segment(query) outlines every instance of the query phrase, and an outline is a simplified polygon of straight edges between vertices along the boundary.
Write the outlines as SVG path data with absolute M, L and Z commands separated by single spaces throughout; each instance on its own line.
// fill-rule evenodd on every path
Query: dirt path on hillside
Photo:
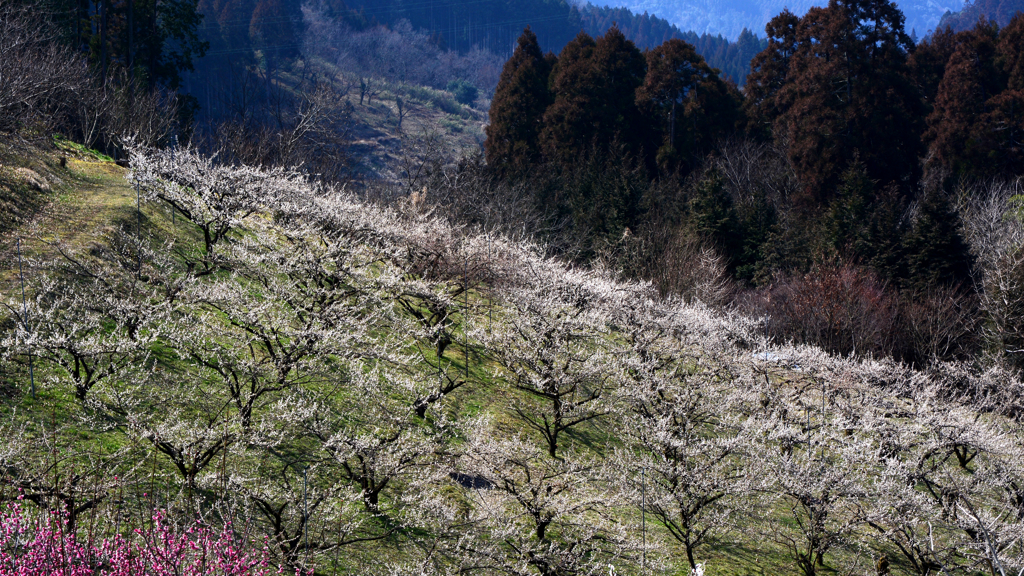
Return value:
M 18 243 L 20 238 L 23 268 L 26 276 L 46 270 L 60 256 L 54 244 L 60 242 L 76 248 L 85 247 L 113 229 L 117 222 L 123 222 L 134 212 L 135 204 L 134 194 L 124 179 L 125 170 L 110 162 L 69 159 L 67 163 L 71 178 L 52 191 L 50 201 L 27 221 L 0 236 L 0 302 L 5 302 L 13 296 L 20 298 Z

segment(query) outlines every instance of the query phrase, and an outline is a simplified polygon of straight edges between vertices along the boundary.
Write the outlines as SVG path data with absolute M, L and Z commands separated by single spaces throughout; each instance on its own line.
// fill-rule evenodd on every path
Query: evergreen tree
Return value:
M 650 179 L 641 161 L 626 151 L 623 145 L 614 145 L 606 148 L 595 150 L 575 165 L 562 165 L 560 184 L 565 196 L 565 209 L 571 220 L 575 234 L 581 241 L 579 258 L 585 261 L 592 259 L 601 249 L 617 244 L 623 237 L 627 229 L 637 229 L 642 211 L 642 202 L 648 190 Z
M 761 262 L 765 246 L 778 224 L 778 214 L 776 208 L 770 203 L 762 190 L 754 190 L 752 194 L 750 200 L 736 207 L 737 223 L 737 233 L 740 239 L 737 253 L 733 255 L 736 278 L 748 283 L 757 283 L 759 269 L 763 266 Z
M 698 236 L 709 239 L 725 254 L 735 254 L 744 240 L 739 236 L 739 229 L 736 211 L 731 198 L 725 190 L 723 178 L 716 168 L 705 171 L 693 184 L 689 204 L 689 225 Z
M 130 75 L 150 87 L 163 86 L 175 89 L 180 86 L 183 72 L 192 71 L 194 61 L 206 54 L 209 44 L 200 38 L 199 31 L 203 19 L 198 0 L 126 0 L 119 2 L 108 0 L 84 0 L 71 8 L 81 16 L 69 32 L 69 39 L 77 46 L 87 46 L 89 60 L 99 71 L 102 78 L 107 79 L 112 68 L 130 69 Z M 89 14 L 97 14 L 98 23 L 90 22 Z
M 522 172 L 540 160 L 539 138 L 544 113 L 551 101 L 548 85 L 551 64 L 542 54 L 536 37 L 530 28 L 526 28 L 518 40 L 518 44 L 512 56 L 505 64 L 490 107 L 490 123 L 486 129 L 487 138 L 485 144 L 487 163 L 500 175 L 508 175 Z
M 718 76 L 717 71 L 709 67 L 693 46 L 681 40 L 673 39 L 646 53 L 647 73 L 643 84 L 636 92 L 638 106 L 652 118 L 654 125 L 659 126 L 663 142 L 657 153 L 659 166 L 672 170 L 681 164 L 696 165 L 711 148 L 714 141 L 733 130 L 739 115 L 739 100 Z
M 875 184 L 868 176 L 862 163 L 856 162 L 844 173 L 836 195 L 822 218 L 822 235 L 823 251 L 828 259 L 840 259 L 844 261 L 855 261 L 859 259 L 858 249 L 864 242 L 865 226 L 869 203 L 875 195 Z
M 1016 90 L 1008 88 L 987 102 L 987 112 L 982 116 L 978 126 L 984 131 L 979 140 L 984 155 L 984 172 L 999 177 L 1011 178 L 1024 173 L 1024 90 Z
M 596 42 L 583 31 L 563 49 L 553 70 L 551 84 L 554 94 L 554 101 L 544 114 L 544 127 L 541 137 L 543 151 L 548 159 L 563 165 L 570 165 L 599 148 L 605 148 L 611 143 L 616 142 L 624 146 L 626 154 L 637 154 L 645 132 L 635 102 L 635 91 L 643 81 L 645 70 L 645 60 L 639 50 L 616 28 L 612 28 Z
M 923 291 L 939 285 L 958 285 L 969 280 L 972 261 L 968 248 L 959 231 L 960 227 L 959 219 L 950 207 L 947 199 L 937 188 L 927 192 L 920 201 L 918 214 L 913 226 L 906 235 L 903 242 L 906 252 L 908 283 L 911 288 Z
M 755 108 L 768 108 L 762 116 L 778 115 L 772 124 L 776 135 L 788 142 L 788 153 L 804 186 L 804 207 L 809 207 L 830 199 L 852 159 L 859 158 L 871 179 L 883 186 L 894 184 L 907 195 L 918 182 L 922 107 L 920 95 L 908 75 L 907 56 L 913 45 L 903 28 L 903 17 L 895 4 L 884 0 L 832 0 L 826 8 L 811 8 L 796 27 L 793 52 L 786 62 L 786 45 L 779 41 L 757 57 L 762 69 L 748 82 L 759 86 L 753 93 Z M 783 30 L 770 35 L 785 38 L 792 19 L 782 19 Z M 776 85 L 775 98 L 770 98 Z
M 800 19 L 787 9 L 769 21 L 766 27 L 768 46 L 752 58 L 750 65 L 750 72 L 746 80 L 746 98 L 744 103 L 748 120 L 748 132 L 753 136 L 765 139 L 770 138 L 772 125 L 781 113 L 777 100 L 777 95 L 786 81 L 790 65 L 790 61 L 797 48 L 796 32 Z
M 592 61 L 596 42 L 587 34 L 582 31 L 563 48 L 552 71 L 549 85 L 553 93 L 553 102 L 544 113 L 541 137 L 542 150 L 549 160 L 564 159 L 569 163 L 587 153 L 592 143 L 594 127 L 593 110 L 595 101 L 601 97 L 601 80 L 598 76 Z
M 869 266 L 882 278 L 888 281 L 898 281 L 903 275 L 902 228 L 901 224 L 903 203 L 897 191 L 892 186 L 879 192 L 875 182 L 870 179 L 863 164 L 855 161 L 844 174 L 836 196 L 821 219 L 821 236 L 822 248 L 819 254 L 829 260 L 839 260 Z
M 249 34 L 253 46 L 261 51 L 265 60 L 268 76 L 281 59 L 295 57 L 299 52 L 302 17 L 298 2 L 294 0 L 258 0 L 251 16 Z
M 766 47 L 766 41 L 761 40 L 751 31 L 744 27 L 737 39 L 735 46 L 735 61 L 732 68 L 739 73 L 732 76 L 737 83 L 745 82 L 746 78 L 750 71 L 750 63 L 753 58 Z M 713 67 L 721 67 L 713 64 Z M 725 68 L 720 68 L 725 72 Z
M 240 25 L 240 23 L 251 23 L 253 12 L 255 5 L 254 0 L 224 0 L 216 17 L 224 43 L 229 49 L 238 50 L 240 55 L 248 53 L 251 46 L 249 31 L 249 26 Z
M 934 104 L 939 85 L 943 77 L 948 61 L 957 47 L 958 43 L 957 33 L 947 27 L 936 31 L 922 42 L 918 44 L 909 59 L 911 74 L 928 107 L 929 111 Z
M 647 134 L 647 127 L 643 125 L 635 102 L 637 89 L 643 82 L 646 71 L 646 61 L 639 49 L 616 27 L 612 27 L 602 36 L 597 39 L 593 57 L 596 76 L 604 86 L 603 97 L 595 99 L 592 103 L 595 107 L 594 116 L 597 123 L 595 136 L 598 142 L 620 141 L 630 153 L 637 153 Z
M 1024 90 L 1024 13 L 1018 13 L 1005 27 L 1000 30 L 997 48 L 997 55 L 998 61 L 1007 78 L 1007 88 L 1011 90 Z
M 890 186 L 877 193 L 874 201 L 869 207 L 864 230 L 855 251 L 862 255 L 863 261 L 869 266 L 883 279 L 890 282 L 896 282 L 905 277 L 905 263 L 902 239 L 905 227 L 904 216 L 907 199 L 899 193 L 895 187 Z
M 996 52 L 997 29 L 994 23 L 980 22 L 972 31 L 960 33 L 958 46 L 950 58 L 939 86 L 933 111 L 928 117 L 928 130 L 924 136 L 929 145 L 929 166 L 947 168 L 955 173 L 985 175 L 990 172 L 984 141 L 984 128 L 980 125 L 983 116 L 988 110 L 988 100 L 1002 91 L 1002 84 L 995 60 Z
M 981 127 L 985 130 L 984 145 L 992 173 L 999 176 L 1012 177 L 1024 173 L 1024 13 L 1019 13 L 999 33 L 996 62 L 1006 81 L 1005 89 L 1001 93 L 989 100 L 987 113 L 982 117 Z

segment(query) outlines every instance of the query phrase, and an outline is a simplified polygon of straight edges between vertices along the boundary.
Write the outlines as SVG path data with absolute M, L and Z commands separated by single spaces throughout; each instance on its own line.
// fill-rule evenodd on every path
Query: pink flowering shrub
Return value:
M 100 541 L 83 543 L 62 531 L 62 523 L 51 514 L 35 519 L 26 518 L 19 501 L 9 505 L 0 515 L 0 576 L 227 576 L 264 576 L 272 573 L 268 566 L 266 549 L 257 554 L 238 544 L 229 527 L 217 534 L 207 528 L 197 525 L 179 533 L 165 524 L 161 514 L 155 515 L 152 528 L 136 529 L 132 538 L 117 536 Z

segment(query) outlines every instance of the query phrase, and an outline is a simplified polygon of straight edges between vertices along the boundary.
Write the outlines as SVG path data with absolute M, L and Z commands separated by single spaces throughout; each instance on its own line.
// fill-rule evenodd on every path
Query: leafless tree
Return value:
M 0 5 L 0 131 L 11 132 L 35 122 L 50 126 L 90 83 L 89 76 L 84 59 L 75 54 L 71 48 L 58 41 L 57 32 L 41 12 L 31 5 L 5 0 Z
M 976 286 L 982 308 L 988 319 L 983 329 L 984 339 L 995 356 L 1017 369 L 1024 365 L 1024 335 L 1020 332 L 1024 323 L 1024 220 L 1018 199 L 1022 193 L 1021 180 L 1011 182 L 993 182 L 986 186 L 970 186 L 962 183 L 960 212 L 964 223 L 965 237 L 977 262 Z

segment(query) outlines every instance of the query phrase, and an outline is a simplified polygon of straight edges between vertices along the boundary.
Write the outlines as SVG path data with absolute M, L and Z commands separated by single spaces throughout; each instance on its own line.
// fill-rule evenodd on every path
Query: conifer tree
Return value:
M 985 154 L 986 172 L 996 176 L 1011 177 L 1024 173 L 1024 90 L 1007 89 L 987 102 L 987 113 L 982 116 L 979 126 L 985 131 L 981 139 L 982 149 Z
M 251 22 L 255 5 L 253 0 L 225 0 L 216 15 L 222 38 L 225 46 L 240 50 L 242 54 L 246 54 L 251 43 L 249 35 L 249 28 L 238 24 L 240 22 Z
M 627 40 L 618 29 L 614 27 L 596 41 L 583 31 L 563 49 L 554 68 L 551 84 L 554 92 L 554 102 L 545 113 L 541 139 L 544 152 L 548 159 L 567 166 L 577 162 L 581 156 L 589 155 L 596 146 L 603 147 L 614 141 L 626 146 L 628 152 L 637 152 L 643 132 L 635 102 L 635 91 L 643 81 L 646 66 L 643 56 L 633 43 Z
M 890 186 L 878 192 L 873 204 L 869 207 L 861 242 L 857 247 L 857 252 L 863 255 L 864 262 L 869 266 L 884 280 L 892 282 L 902 279 L 905 275 L 904 249 L 902 242 L 905 227 L 904 216 L 907 201 L 894 187 Z
M 553 103 L 544 114 L 541 140 L 543 151 L 549 159 L 564 158 L 571 159 L 586 151 L 592 137 L 590 133 L 593 129 L 591 108 L 593 100 L 599 97 L 598 90 L 601 83 L 592 63 L 593 53 L 596 43 L 592 37 L 582 31 L 563 48 L 553 69 L 549 85 L 553 91 Z
M 878 191 L 875 183 L 868 176 L 862 163 L 854 162 L 843 175 L 836 197 L 823 217 L 821 238 L 825 254 L 846 261 L 869 266 L 882 278 L 889 282 L 902 278 L 902 237 L 901 217 L 903 204 L 897 192 L 891 187 Z
M 737 226 L 741 240 L 739 249 L 732 260 L 736 270 L 735 277 L 743 282 L 754 283 L 759 281 L 758 271 L 765 266 L 762 252 L 779 222 L 778 212 L 763 190 L 755 189 L 748 200 L 736 206 Z
M 936 30 L 933 34 L 918 44 L 908 60 L 912 76 L 926 103 L 930 110 L 934 103 L 937 92 L 948 62 L 958 44 L 958 34 L 948 27 L 943 29 Z
M 960 234 L 960 221 L 951 208 L 947 199 L 938 189 L 926 192 L 920 202 L 918 215 L 913 227 L 907 234 L 904 240 L 910 287 L 921 290 L 925 290 L 940 285 L 958 285 L 969 280 L 972 261 L 968 247 Z
M 193 70 L 194 60 L 203 57 L 209 47 L 209 43 L 201 39 L 199 32 L 204 20 L 204 12 L 199 9 L 200 0 L 169 0 L 153 1 L 127 0 L 116 2 L 109 0 L 81 0 L 63 5 L 59 1 L 53 8 L 67 12 L 76 11 L 79 17 L 75 24 L 67 24 L 66 39 L 74 43 L 76 51 L 88 46 L 89 61 L 100 68 L 102 78 L 110 77 L 109 71 L 114 64 L 133 69 L 133 77 L 143 80 L 148 87 L 161 86 L 176 89 L 181 84 L 183 72 Z M 100 21 L 94 26 L 89 20 L 94 17 Z M 58 21 L 62 18 L 58 12 L 52 16 Z
M 805 208 L 828 200 L 835 191 L 844 172 L 854 158 L 859 158 L 871 179 L 883 186 L 894 184 L 908 195 L 918 181 L 922 106 L 919 92 L 909 78 L 907 55 L 913 45 L 903 28 L 903 17 L 895 4 L 884 0 L 832 0 L 826 8 L 811 8 L 796 26 L 793 52 L 787 63 L 784 50 L 778 42 L 755 61 L 763 68 L 752 80 L 760 86 L 751 92 L 762 101 L 754 107 L 775 106 L 778 114 L 773 123 L 775 135 L 788 141 L 788 154 L 803 184 Z M 772 35 L 787 38 L 785 29 Z M 779 86 L 774 99 L 770 98 L 775 86 Z
M 856 248 L 863 242 L 864 228 L 869 203 L 874 194 L 874 184 L 868 177 L 862 164 L 856 162 L 843 174 L 841 183 L 835 197 L 822 218 L 822 235 L 823 247 L 830 257 L 840 256 L 845 260 L 856 259 Z
M 979 124 L 987 110 L 987 101 L 1001 91 L 995 60 L 997 29 L 994 24 L 982 21 L 972 31 L 961 33 L 960 40 L 947 65 L 935 99 L 935 107 L 927 119 L 928 129 L 924 137 L 929 144 L 929 166 L 942 167 L 957 173 L 983 175 L 988 171 L 983 136 L 984 130 Z
M 789 63 L 797 48 L 796 30 L 801 20 L 786 8 L 768 23 L 765 30 L 768 36 L 768 46 L 754 57 L 750 64 L 751 73 L 747 76 L 745 107 L 749 121 L 748 132 L 755 136 L 768 139 L 771 135 L 771 127 L 781 112 L 776 99 L 779 91 L 785 83 L 789 69 Z
M 981 124 L 986 131 L 985 138 L 985 146 L 991 165 L 990 169 L 996 175 L 1011 177 L 1024 173 L 1024 13 L 1018 13 L 1005 28 L 1000 31 L 997 47 L 996 63 L 1006 79 L 1006 87 L 1000 94 L 989 100 L 987 113 L 983 118 Z
M 708 152 L 713 141 L 731 131 L 739 115 L 739 99 L 732 94 L 726 84 L 695 50 L 693 46 L 679 39 L 671 39 L 646 54 L 647 72 L 644 83 L 637 91 L 637 105 L 648 114 L 661 133 L 663 143 L 658 151 L 659 165 L 671 169 L 682 163 L 695 164 Z
M 648 128 L 643 124 L 635 102 L 637 88 L 643 83 L 646 70 L 646 62 L 641 51 L 614 26 L 597 39 L 593 63 L 598 77 L 604 86 L 603 97 L 594 101 L 598 141 L 618 141 L 627 147 L 627 152 L 638 152 Z
M 1024 90 L 1024 13 L 1017 13 L 1006 27 L 1000 30 L 997 48 L 997 58 L 1007 77 L 1007 88 L 1011 90 Z
M 689 202 L 689 223 L 695 233 L 710 240 L 726 254 L 735 253 L 742 242 L 735 209 L 732 200 L 725 190 L 722 174 L 713 168 L 704 173 L 694 182 L 692 195 Z
M 279 60 L 297 55 L 300 41 L 302 16 L 298 3 L 292 0 L 259 0 L 253 10 L 249 28 L 249 34 L 254 46 L 263 52 L 268 73 L 274 68 Z
M 539 136 L 544 113 L 551 100 L 548 84 L 551 62 L 544 57 L 534 33 L 527 27 L 519 38 L 517 46 L 511 58 L 505 64 L 490 107 L 490 123 L 486 130 L 487 137 L 485 144 L 487 162 L 498 174 L 507 175 L 521 172 L 540 160 Z

